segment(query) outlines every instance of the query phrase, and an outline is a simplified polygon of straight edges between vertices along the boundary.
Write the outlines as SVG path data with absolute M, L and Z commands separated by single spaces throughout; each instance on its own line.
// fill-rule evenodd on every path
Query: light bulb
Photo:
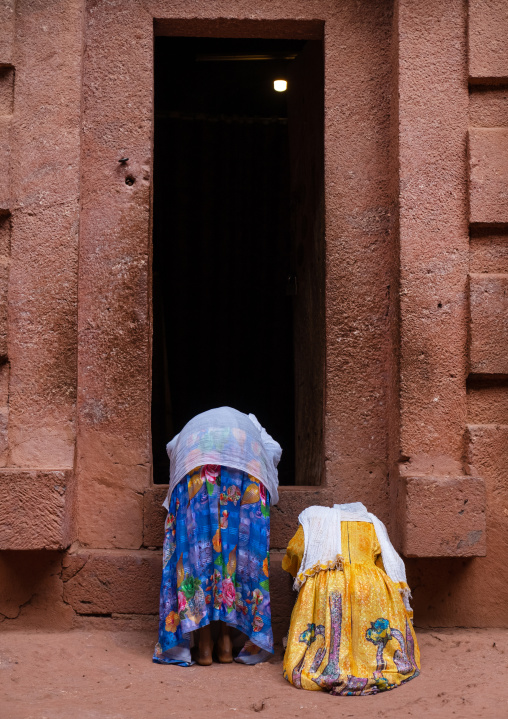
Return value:
M 287 82 L 288 81 L 279 79 L 274 81 L 274 90 L 278 92 L 283 92 L 287 90 Z

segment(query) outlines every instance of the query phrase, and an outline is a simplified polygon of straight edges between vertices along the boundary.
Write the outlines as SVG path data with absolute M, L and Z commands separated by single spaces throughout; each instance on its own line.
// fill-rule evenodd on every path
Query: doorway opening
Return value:
M 168 483 L 169 464 L 164 445 L 197 413 L 224 404 L 254 415 L 284 449 L 278 473 L 281 484 L 320 484 L 323 464 L 324 318 L 323 156 L 322 42 L 291 40 L 155 37 L 155 121 L 154 144 L 152 438 L 154 483 Z M 273 82 L 285 79 L 288 89 L 278 92 Z

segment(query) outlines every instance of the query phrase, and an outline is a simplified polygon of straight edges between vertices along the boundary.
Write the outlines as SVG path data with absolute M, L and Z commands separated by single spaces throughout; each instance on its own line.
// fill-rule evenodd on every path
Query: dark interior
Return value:
M 293 484 L 295 475 L 295 370 L 294 313 L 295 273 L 290 216 L 290 155 L 288 131 L 288 92 L 274 92 L 273 80 L 289 78 L 292 63 L 305 46 L 305 41 L 155 37 L 155 105 L 153 239 L 153 367 L 152 438 L 155 483 L 167 483 L 169 466 L 164 445 L 193 415 L 216 406 L 229 405 L 247 413 L 253 412 L 284 449 L 278 476 L 281 484 Z

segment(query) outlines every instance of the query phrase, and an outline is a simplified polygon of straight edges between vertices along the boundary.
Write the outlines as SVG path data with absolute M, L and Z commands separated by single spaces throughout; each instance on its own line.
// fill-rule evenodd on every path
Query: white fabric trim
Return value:
M 372 520 L 381 549 L 382 559 L 386 574 L 396 583 L 402 582 L 407 583 L 405 568 L 404 562 L 393 546 L 390 540 L 385 526 L 382 521 L 377 518 L 373 513 L 368 513 Z
M 340 525 L 341 521 L 361 521 L 373 524 L 381 549 L 382 558 L 386 574 L 397 584 L 401 582 L 407 583 L 405 568 L 403 561 L 394 548 L 389 538 L 385 525 L 373 514 L 367 511 L 364 505 L 359 503 L 337 504 L 332 507 L 312 506 L 304 510 L 299 516 L 299 520 L 304 532 L 305 546 L 301 565 L 293 586 L 297 591 L 305 582 L 307 578 L 321 569 L 343 568 Z M 404 588 L 401 592 L 406 608 L 410 609 L 409 603 L 410 591 Z
M 166 447 L 170 462 L 170 479 L 168 493 L 163 505 L 168 510 L 170 496 L 175 486 L 190 472 L 197 467 L 209 464 L 226 466 L 243 471 L 257 478 L 266 488 L 270 495 L 270 504 L 275 505 L 278 501 L 278 474 L 276 469 L 282 453 L 281 447 L 264 429 L 253 414 L 248 415 L 229 407 L 220 407 L 197 415 L 187 423 L 180 433 L 173 438 Z
M 303 556 L 299 571 L 294 581 L 295 590 L 299 589 L 306 580 L 307 576 L 311 576 L 322 568 L 338 568 L 337 563 L 342 566 L 341 543 L 341 532 L 336 530 L 340 525 L 340 509 L 318 506 L 310 506 L 299 515 L 299 521 L 303 528 L 305 541 Z

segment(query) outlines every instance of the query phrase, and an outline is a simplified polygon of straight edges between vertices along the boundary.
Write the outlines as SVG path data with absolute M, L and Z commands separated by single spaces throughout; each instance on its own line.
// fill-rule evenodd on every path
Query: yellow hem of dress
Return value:
M 299 573 L 296 577 L 294 581 L 293 587 L 295 591 L 299 591 L 308 578 L 316 574 L 321 571 L 335 570 L 336 569 L 343 571 L 344 563 L 342 555 L 337 555 L 336 559 L 323 563 L 319 562 L 314 565 L 303 572 Z

